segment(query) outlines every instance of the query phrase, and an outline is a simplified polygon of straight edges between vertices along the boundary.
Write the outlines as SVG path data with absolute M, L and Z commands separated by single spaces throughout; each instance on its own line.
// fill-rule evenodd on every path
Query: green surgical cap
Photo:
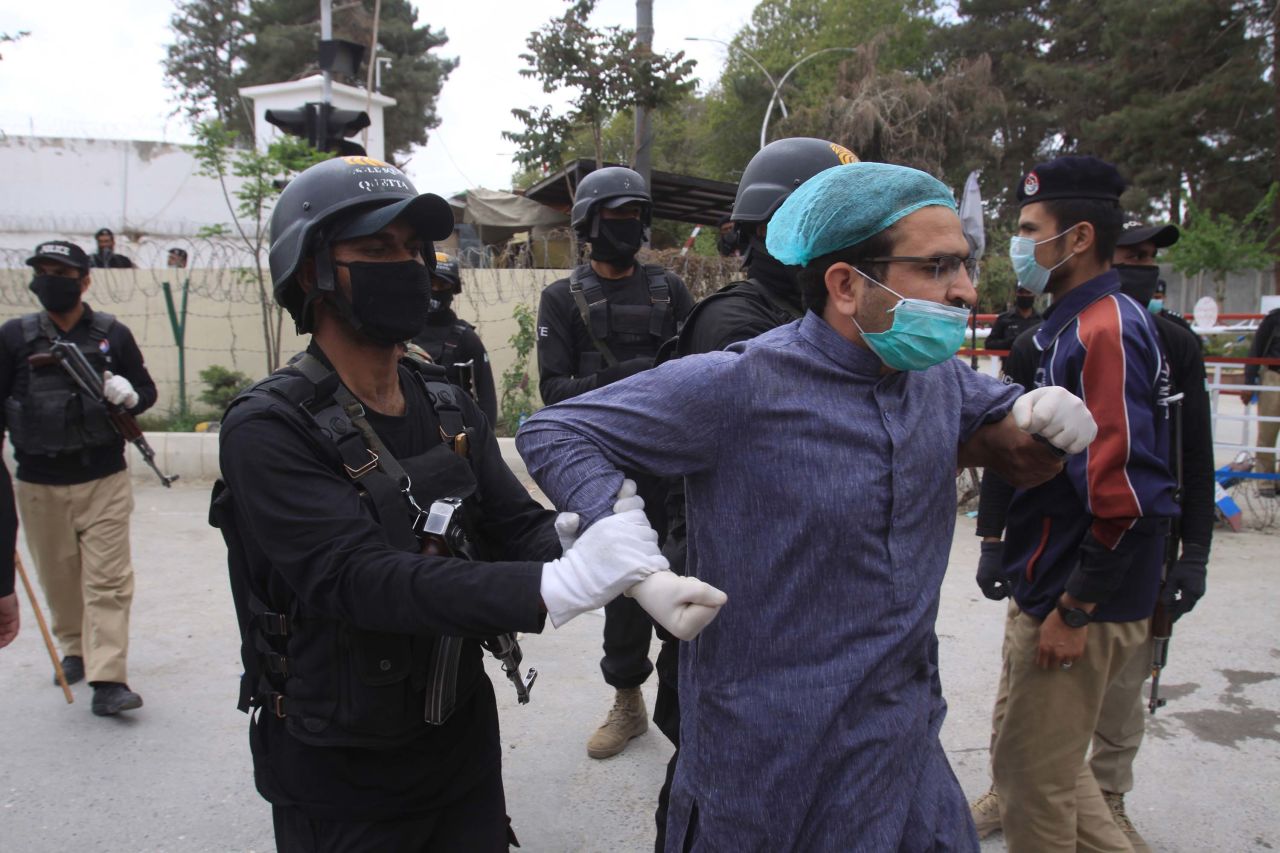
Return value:
M 790 195 L 768 223 L 766 246 L 769 253 L 785 265 L 804 266 L 815 258 L 861 243 L 917 210 L 929 206 L 941 206 L 957 210 L 951 190 L 942 182 L 922 171 L 907 167 L 882 163 L 858 162 L 826 169 L 805 182 Z

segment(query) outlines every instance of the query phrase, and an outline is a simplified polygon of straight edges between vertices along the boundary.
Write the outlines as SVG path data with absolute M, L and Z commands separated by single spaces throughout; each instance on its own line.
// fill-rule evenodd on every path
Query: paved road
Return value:
M 132 633 L 131 682 L 146 698 L 146 707 L 130 715 L 101 720 L 89 714 L 89 688 L 77 685 L 75 705 L 64 705 L 25 600 L 23 634 L 0 655 L 0 845 L 3 851 L 260 851 L 273 849 L 268 806 L 253 791 L 244 718 L 234 709 L 239 661 L 221 540 L 205 523 L 207 488 L 182 483 L 169 492 L 148 484 L 138 486 L 134 531 L 137 589 Z M 1248 533 L 1220 536 L 1214 550 L 1209 597 L 1178 630 L 1167 680 L 1170 706 L 1155 720 L 1138 762 L 1139 789 L 1130 797 L 1130 813 L 1157 850 L 1178 851 L 1272 849 L 1280 843 L 1280 643 L 1275 612 L 1280 596 L 1280 538 Z M 589 613 L 560 630 L 526 638 L 526 659 L 542 671 L 530 706 L 517 707 L 507 684 L 492 667 L 501 705 L 509 809 L 526 851 L 640 851 L 651 849 L 653 803 L 671 749 L 655 729 L 607 762 L 586 758 L 585 740 L 602 719 L 611 698 L 598 673 L 601 616 Z M 971 521 L 960 519 L 939 623 L 943 679 L 952 711 L 942 734 L 959 779 L 971 797 L 985 790 L 989 709 L 997 673 L 1003 607 L 982 600 L 971 580 L 977 549 Z M 998 839 L 990 839 L 983 850 L 1004 849 Z

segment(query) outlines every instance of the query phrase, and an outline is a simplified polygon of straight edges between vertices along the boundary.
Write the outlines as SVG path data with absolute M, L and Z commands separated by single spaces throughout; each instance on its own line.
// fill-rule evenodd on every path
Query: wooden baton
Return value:
M 55 671 L 56 677 L 68 704 L 72 704 L 75 700 L 68 684 L 47 625 L 28 576 L 16 550 L 14 556 L 14 563 L 25 588 L 48 652 Z

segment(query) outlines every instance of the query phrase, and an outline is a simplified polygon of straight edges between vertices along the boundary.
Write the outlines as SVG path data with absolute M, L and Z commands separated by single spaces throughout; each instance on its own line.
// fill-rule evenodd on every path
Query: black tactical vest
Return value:
M 648 283 L 650 305 L 619 305 L 608 302 L 608 290 L 588 264 L 575 268 L 570 277 L 570 291 L 597 352 L 580 353 L 578 370 L 581 375 L 597 372 L 603 364 L 611 366 L 633 358 L 653 358 L 663 342 L 675 334 L 676 324 L 666 272 L 661 266 L 646 265 L 642 268 Z
M 239 709 L 260 708 L 285 720 L 289 734 L 312 745 L 384 748 L 412 740 L 433 724 L 442 723 L 484 675 L 478 641 L 425 635 L 410 635 L 364 630 L 343 622 L 309 613 L 294 597 L 272 601 L 264 578 L 253 577 L 235 518 L 230 489 L 219 479 L 213 493 L 209 523 L 221 530 L 228 546 L 231 588 L 241 628 L 243 665 Z M 442 442 L 420 456 L 394 461 L 375 437 L 376 451 L 355 423 L 364 422 L 363 409 L 339 383 L 335 373 L 305 354 L 243 393 L 232 405 L 265 394 L 286 402 L 308 426 L 335 446 L 342 470 L 376 518 L 392 547 L 419 553 L 421 545 L 413 531 L 414 515 L 397 479 L 408 475 L 413 497 L 423 509 L 442 497 L 476 498 L 478 486 L 469 457 L 470 430 L 465 426 L 453 389 L 436 366 L 412 362 L 411 371 L 420 380 L 440 425 Z
M 25 397 L 11 397 L 5 401 L 6 419 L 14 447 L 26 454 L 50 456 L 117 444 L 121 439 L 111 424 L 105 406 L 80 388 L 60 364 L 54 363 L 40 367 L 28 366 L 28 382 Z M 29 355 L 46 355 L 60 334 L 46 313 L 24 315 L 21 322 L 24 341 Z M 110 367 L 101 347 L 115 321 L 114 315 L 95 311 L 89 325 L 89 342 L 79 346 L 91 365 L 100 373 Z
M 412 340 L 429 355 L 435 364 L 444 367 L 449 382 L 463 389 L 474 398 L 475 394 L 474 384 L 470 375 L 464 376 L 459 364 L 458 350 L 467 331 L 473 328 L 468 322 L 458 319 L 446 325 L 428 325 Z M 473 374 L 475 365 L 468 362 L 470 366 L 469 374 Z

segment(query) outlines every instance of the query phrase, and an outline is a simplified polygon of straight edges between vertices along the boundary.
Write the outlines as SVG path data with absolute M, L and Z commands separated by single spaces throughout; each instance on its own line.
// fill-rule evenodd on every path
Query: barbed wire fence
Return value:
M 185 340 L 185 392 L 189 405 L 198 399 L 201 388 L 199 371 L 216 364 L 257 379 L 265 374 L 268 361 L 263 325 L 264 304 L 252 271 L 252 259 L 240 244 L 229 239 L 197 237 L 145 237 L 124 241 L 117 234 L 117 248 L 136 264 L 132 269 L 94 269 L 86 301 L 93 307 L 113 313 L 133 331 L 161 394 L 158 412 L 177 410 L 179 394 L 178 348 L 164 291 L 166 282 L 179 312 L 183 283 L 187 288 Z M 457 315 L 475 325 L 490 354 L 495 375 L 500 375 L 516 357 L 510 340 L 518 328 L 512 314 L 519 303 L 536 312 L 542 289 L 566 274 L 577 245 L 566 231 L 550 231 L 525 240 L 462 250 L 454 249 L 464 269 L 464 289 L 453 305 Z M 643 251 L 641 261 L 665 265 L 683 279 L 697 299 L 740 277 L 737 260 L 684 255 L 675 250 Z M 19 248 L 0 248 L 0 319 L 7 319 L 40 309 L 29 288 L 30 270 L 26 265 L 34 244 Z M 285 315 L 280 354 L 283 361 L 305 345 L 305 340 L 292 334 L 291 320 Z M 171 248 L 186 252 L 186 268 L 166 267 Z M 268 293 L 267 318 L 272 323 L 277 309 Z M 93 241 L 75 241 L 89 250 Z M 536 379 L 536 362 L 529 369 Z

